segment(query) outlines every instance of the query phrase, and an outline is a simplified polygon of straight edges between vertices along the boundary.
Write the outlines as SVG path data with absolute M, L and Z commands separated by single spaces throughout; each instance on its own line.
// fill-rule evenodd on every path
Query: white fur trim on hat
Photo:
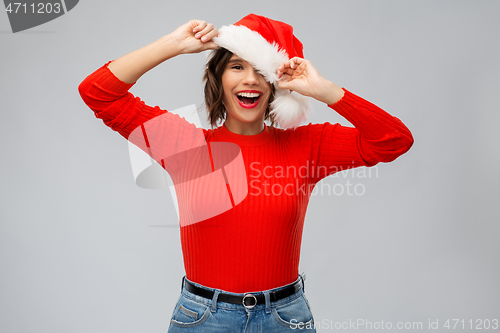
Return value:
M 278 86 L 278 78 L 276 71 L 279 65 L 289 59 L 287 52 L 279 47 L 277 43 L 270 44 L 267 40 L 258 33 L 244 26 L 228 25 L 219 29 L 219 36 L 212 39 L 219 46 L 225 48 L 250 63 L 267 81 L 275 86 L 275 96 L 274 100 L 271 104 L 271 111 L 279 125 L 284 128 L 294 128 L 298 126 L 307 119 L 308 114 L 311 112 L 311 106 L 308 98 L 297 93 L 291 92 L 287 89 L 280 89 Z

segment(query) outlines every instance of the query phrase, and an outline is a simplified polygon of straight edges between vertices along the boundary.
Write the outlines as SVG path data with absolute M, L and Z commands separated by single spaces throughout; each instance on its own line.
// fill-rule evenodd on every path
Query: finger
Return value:
M 295 73 L 296 75 L 300 75 L 304 73 L 307 66 L 307 62 L 306 61 L 302 62 L 295 70 Z
M 283 74 L 284 70 L 284 64 L 282 63 L 277 67 L 276 72 L 278 76 L 278 79 L 280 79 Z
M 284 73 L 283 74 L 280 80 L 283 82 L 288 82 L 292 81 L 293 78 L 292 75 Z
M 290 67 L 293 69 L 295 69 L 296 65 L 298 65 L 302 64 L 305 60 L 305 59 L 297 57 L 292 57 L 294 58 L 290 59 Z
M 282 72 L 289 68 L 290 68 L 290 64 L 289 60 L 283 62 L 278 66 L 278 70 Z
M 284 73 L 290 74 L 293 74 L 293 69 L 290 68 L 290 63 L 288 59 L 287 61 L 282 63 L 278 66 L 277 71 L 278 77 L 282 77 L 280 76 Z
M 294 57 L 280 64 L 278 68 L 279 71 L 283 72 L 289 69 L 295 70 L 296 64 L 300 65 L 301 64 L 306 60 L 298 57 Z
M 211 41 L 214 36 L 215 38 L 218 34 L 218 30 L 215 28 L 209 32 L 204 36 L 201 38 L 202 42 L 204 42 Z
M 306 61 L 305 59 L 298 57 L 294 57 L 290 60 L 293 60 L 295 63 L 300 64 L 304 62 L 305 61 Z
M 214 25 L 209 23 L 200 31 L 196 34 L 198 36 L 199 34 L 200 38 L 206 35 L 214 29 Z
M 281 65 L 277 67 L 276 72 L 278 79 L 282 76 L 282 74 Z
M 206 21 L 198 21 L 198 25 L 193 29 L 193 33 L 199 32 L 203 30 L 207 25 Z M 196 36 L 200 35 L 198 34 L 196 34 Z M 197 38 L 199 37 L 195 37 Z
M 285 69 L 280 73 L 285 74 L 290 75 L 290 76 L 294 74 L 295 72 L 296 74 L 296 69 L 287 68 Z

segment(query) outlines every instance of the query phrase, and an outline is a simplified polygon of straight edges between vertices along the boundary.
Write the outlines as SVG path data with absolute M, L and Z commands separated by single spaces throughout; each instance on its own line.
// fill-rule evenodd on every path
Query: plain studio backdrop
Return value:
M 307 210 L 299 271 L 307 272 L 306 291 L 317 323 L 323 331 L 335 331 L 341 324 L 371 322 L 373 326 L 357 326 L 357 331 L 373 331 L 379 323 L 423 323 L 420 332 L 429 331 L 429 322 L 437 322 L 441 331 L 448 318 L 461 320 L 455 329 L 465 333 L 480 328 L 493 330 L 495 319 L 500 320 L 500 250 L 499 239 L 500 143 L 498 94 L 500 90 L 499 1 L 359 1 L 201 1 L 175 2 L 159 1 L 87 0 L 56 20 L 13 35 L 5 11 L 0 16 L 1 73 L 0 98 L 1 107 L 0 244 L 0 331 L 4 333 L 166 332 L 184 273 L 176 211 L 168 190 L 144 190 L 134 183 L 126 140 L 103 124 L 82 101 L 76 89 L 81 81 L 103 64 L 159 39 L 191 19 L 203 19 L 219 27 L 234 23 L 251 12 L 292 24 L 297 37 L 303 42 L 305 59 L 310 59 L 323 76 L 374 103 L 404 121 L 416 139 L 411 151 L 391 163 L 339 174 L 319 182 Z M 148 104 L 172 110 L 191 104 L 202 105 L 202 77 L 205 54 L 175 57 L 144 75 L 130 91 Z M 327 106 L 315 101 L 311 123 L 349 123 Z

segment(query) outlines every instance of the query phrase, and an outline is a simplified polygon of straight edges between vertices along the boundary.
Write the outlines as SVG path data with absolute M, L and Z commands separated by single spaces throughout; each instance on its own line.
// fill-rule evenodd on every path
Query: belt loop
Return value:
M 183 276 L 181 286 L 181 294 L 182 292 L 184 287 L 185 277 L 186 276 Z
M 215 313 L 217 309 L 217 305 L 218 295 L 220 294 L 220 290 L 215 289 L 217 290 L 214 291 L 214 296 L 213 296 L 211 308 L 211 312 Z
M 299 276 L 301 277 L 302 283 L 302 287 L 304 294 L 305 292 L 305 281 L 306 277 L 305 272 L 302 272 Z
M 268 291 L 264 291 L 265 301 L 265 309 L 267 314 L 269 314 L 271 313 L 270 296 Z

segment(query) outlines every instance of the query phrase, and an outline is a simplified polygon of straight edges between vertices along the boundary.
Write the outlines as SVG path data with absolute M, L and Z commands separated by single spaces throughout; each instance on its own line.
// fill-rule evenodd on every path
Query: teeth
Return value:
M 237 94 L 238 96 L 250 98 L 255 98 L 260 96 L 260 94 L 258 93 L 247 93 L 241 92 Z

